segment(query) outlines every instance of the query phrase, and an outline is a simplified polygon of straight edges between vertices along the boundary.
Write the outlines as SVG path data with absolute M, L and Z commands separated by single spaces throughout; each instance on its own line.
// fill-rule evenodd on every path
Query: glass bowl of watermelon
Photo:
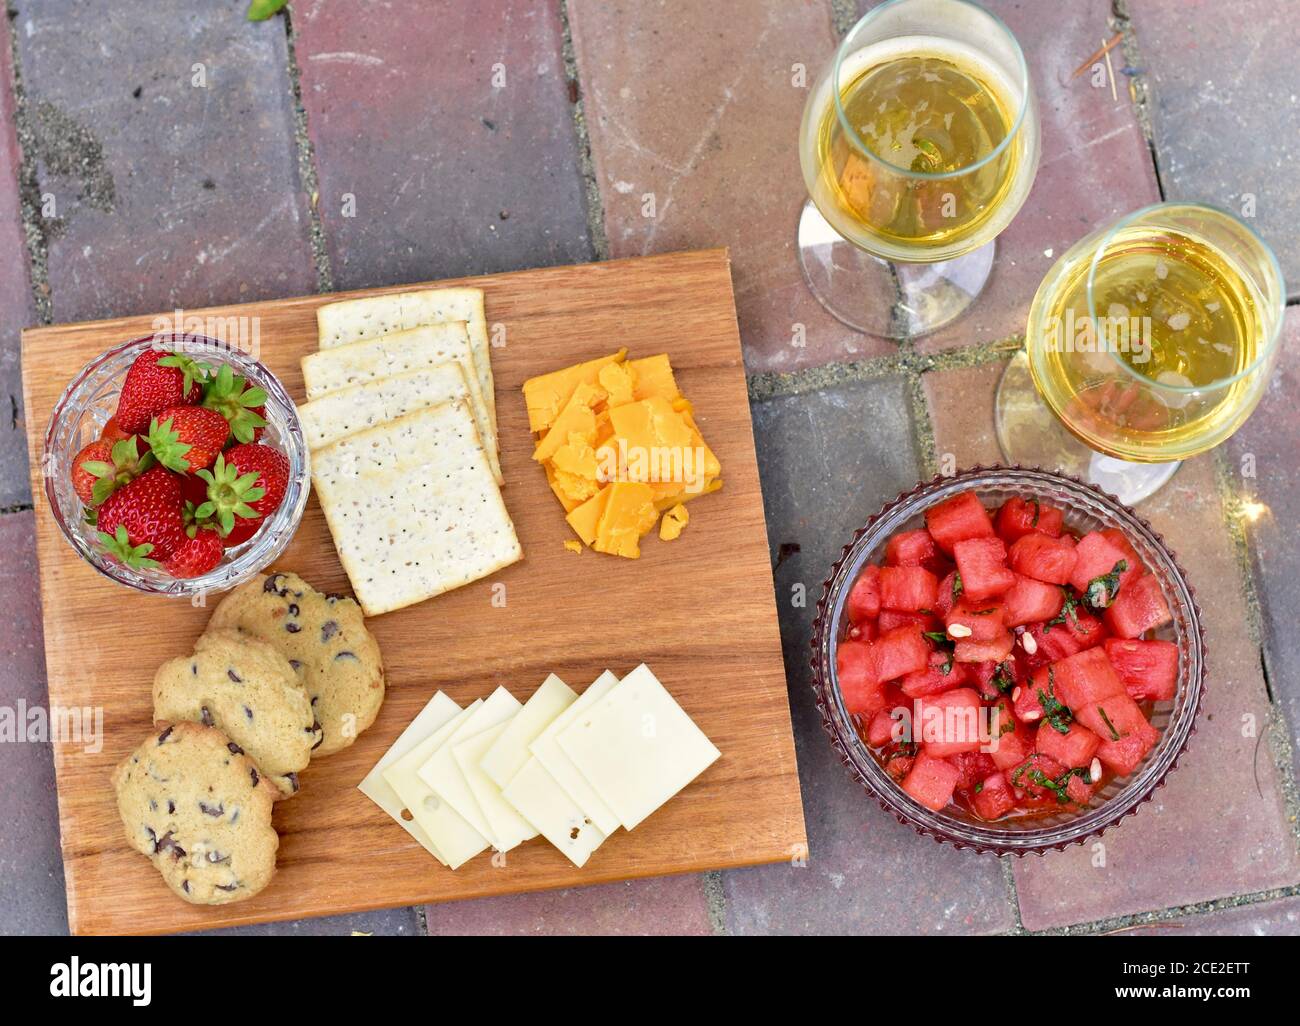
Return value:
M 1042 853 L 1092 838 L 1137 809 L 1164 781 L 1189 743 L 1204 691 L 1205 636 L 1193 592 L 1173 553 L 1147 522 L 1115 498 L 1072 477 L 1035 469 L 978 467 L 920 485 L 887 505 L 854 535 L 825 583 L 814 623 L 812 669 L 822 722 L 844 764 L 883 808 L 920 832 L 963 848 L 1000 854 Z

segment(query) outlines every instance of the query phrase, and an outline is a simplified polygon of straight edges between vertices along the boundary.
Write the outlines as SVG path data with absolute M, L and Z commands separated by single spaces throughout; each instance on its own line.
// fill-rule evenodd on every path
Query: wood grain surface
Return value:
M 42 440 L 51 408 L 79 368 L 113 345 L 154 331 L 153 316 L 33 329 L 23 334 L 24 390 L 36 509 L 50 703 L 104 710 L 103 750 L 87 753 L 81 744 L 55 744 L 55 757 L 70 926 L 77 933 L 138 933 L 190 930 L 780 861 L 805 854 L 806 841 L 757 468 L 727 252 L 715 250 L 457 280 L 484 288 L 489 325 L 504 327 L 504 345 L 492 350 L 506 500 L 524 550 L 525 561 L 451 594 L 369 621 L 384 653 L 389 692 L 377 722 L 351 748 L 308 766 L 299 795 L 277 804 L 274 823 L 281 836 L 278 874 L 266 891 L 245 902 L 219 907 L 190 906 L 170 894 L 147 859 L 128 847 L 109 781 L 110 769 L 151 730 L 150 684 L 157 664 L 190 650 L 210 611 L 118 586 L 83 564 L 60 533 L 47 505 L 40 473 Z M 616 832 L 580 871 L 540 838 L 495 859 L 484 854 L 454 873 L 439 865 L 355 787 L 429 697 L 440 687 L 463 705 L 503 684 L 523 701 L 551 671 L 580 691 L 607 667 L 621 676 L 645 660 L 722 752 L 722 759 L 634 832 Z M 690 527 L 672 544 L 648 536 L 637 561 L 563 548 L 571 533 L 532 453 L 521 384 L 530 376 L 614 351 L 622 345 L 636 358 L 666 351 L 723 470 L 724 489 L 692 501 Z M 297 400 L 304 397 L 298 359 L 317 348 L 314 310 L 324 302 L 423 286 L 407 286 L 192 311 L 187 316 L 259 318 L 260 357 Z M 314 497 L 289 548 L 276 566 L 297 571 L 322 591 L 350 590 Z M 493 605 L 493 584 L 505 585 L 505 606 Z

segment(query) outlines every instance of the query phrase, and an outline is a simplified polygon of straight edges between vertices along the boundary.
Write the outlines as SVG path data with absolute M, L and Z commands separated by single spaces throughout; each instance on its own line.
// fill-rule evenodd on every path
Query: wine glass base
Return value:
M 995 249 L 994 241 L 950 261 L 923 264 L 895 263 L 871 255 L 845 239 L 826 220 L 811 200 L 806 201 L 800 215 L 797 239 L 800 264 L 810 290 L 831 314 L 856 331 L 894 340 L 924 336 L 946 326 L 965 313 L 984 288 L 992 272 Z
M 999 383 L 995 403 L 995 427 L 1000 448 L 1007 463 L 1058 470 L 1095 484 L 1130 506 L 1145 499 L 1165 485 L 1181 465 L 1178 461 L 1166 463 L 1133 463 L 1100 454 L 1083 444 L 1064 428 L 1039 396 L 1030 374 L 1027 355 L 1022 349 L 1010 362 Z

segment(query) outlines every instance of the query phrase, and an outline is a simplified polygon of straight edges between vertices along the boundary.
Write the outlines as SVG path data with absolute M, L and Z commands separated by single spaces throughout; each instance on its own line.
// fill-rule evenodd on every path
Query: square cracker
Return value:
M 425 325 L 456 321 L 465 321 L 470 338 L 475 376 L 495 433 L 496 415 L 493 379 L 482 290 L 473 287 L 419 290 L 350 300 L 324 305 L 317 309 L 319 348 L 325 350 Z
M 429 407 L 342 439 L 312 454 L 312 480 L 342 563 L 365 614 L 373 616 L 410 605 L 480 579 L 522 558 L 522 551 L 467 405 L 458 402 Z
M 323 395 L 298 407 L 299 418 L 309 449 L 315 451 L 348 436 L 429 406 L 458 401 L 472 405 L 472 396 L 461 364 L 454 360 L 433 366 L 364 382 Z M 494 453 L 487 451 L 490 462 Z
M 469 393 L 471 409 L 495 479 L 501 483 L 495 428 L 476 378 L 467 328 L 461 321 L 414 328 L 308 355 L 300 360 L 307 396 L 313 402 L 327 395 L 361 384 L 387 379 L 450 362 L 459 363 Z

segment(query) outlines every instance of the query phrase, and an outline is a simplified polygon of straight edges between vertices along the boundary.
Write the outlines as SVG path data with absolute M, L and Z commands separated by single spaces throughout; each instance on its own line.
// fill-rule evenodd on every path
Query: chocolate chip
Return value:
M 174 800 L 168 800 L 167 807 L 169 814 L 175 814 L 175 804 Z
M 355 661 L 359 661 L 359 658 L 352 651 L 341 651 L 333 659 L 337 661 L 347 658 Z
M 227 746 L 228 750 L 234 755 L 244 755 L 244 750 L 234 742 L 229 742 Z
M 295 672 L 301 669 L 302 663 L 295 659 L 290 659 L 289 662 L 292 668 Z
M 156 811 L 158 807 L 156 801 L 150 798 L 149 805 L 151 811 Z
M 343 598 L 343 595 L 335 593 L 330 593 L 326 595 L 327 604 L 328 603 L 332 605 Z
M 247 719 L 251 722 L 254 717 L 253 711 L 249 707 L 245 705 L 243 709 Z
M 216 889 L 228 892 L 233 892 L 239 888 L 239 883 L 224 885 L 215 885 Z
M 163 837 L 157 840 L 154 846 L 154 852 L 170 851 L 175 859 L 178 860 L 185 857 L 186 853 L 184 849 L 174 839 L 172 831 L 168 831 Z
M 225 814 L 223 805 L 219 803 L 214 806 L 208 804 L 200 800 L 198 804 L 202 812 L 206 815 L 214 817 L 220 817 Z
M 197 664 L 192 662 L 191 669 L 192 675 L 197 676 Z
M 253 787 L 257 787 L 260 779 L 256 768 L 250 768 L 250 771 Z
M 280 590 L 277 582 L 285 575 L 277 573 L 267 578 L 264 584 L 263 589 L 264 593 L 279 593 Z
M 243 683 L 242 678 L 237 674 L 233 668 L 228 668 L 227 674 L 231 681 L 237 683 Z
M 169 726 L 159 735 L 157 744 L 160 745 L 164 744 L 173 731 L 175 726 Z
M 182 888 L 187 895 L 190 891 L 190 885 L 188 879 L 182 880 Z
M 206 854 L 206 861 L 211 864 L 220 864 L 230 862 L 230 856 L 214 850 L 210 851 Z
M 286 775 L 286 778 L 290 784 L 293 792 L 296 793 L 299 789 L 300 786 L 297 774 L 292 772 Z
M 339 630 L 339 626 L 336 621 L 330 620 L 324 623 L 321 628 L 321 639 L 322 643 L 327 643 Z
M 290 622 L 285 624 L 286 631 L 292 634 L 300 633 L 302 627 L 294 622 Z
M 324 739 L 322 727 L 318 721 L 314 721 L 312 727 L 310 728 L 310 732 L 317 734 L 317 739 L 313 745 L 311 750 L 314 751 L 322 744 Z
M 290 616 L 296 617 L 301 613 L 298 605 L 292 602 L 288 607 L 288 612 Z
M 206 706 L 201 708 L 201 716 L 200 720 L 203 725 L 211 727 L 214 726 L 214 721 L 209 709 Z

